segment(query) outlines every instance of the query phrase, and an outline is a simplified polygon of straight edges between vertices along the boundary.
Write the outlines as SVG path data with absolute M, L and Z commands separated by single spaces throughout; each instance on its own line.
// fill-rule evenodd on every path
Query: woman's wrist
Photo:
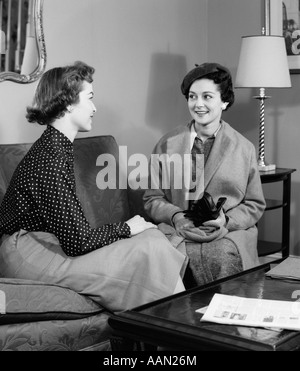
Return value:
M 174 228 L 174 219 L 177 214 L 182 213 L 184 212 L 181 210 L 176 212 L 172 215 L 171 219 L 171 223 Z
M 119 224 L 121 224 L 120 233 L 119 231 L 120 235 L 120 236 L 128 238 L 131 237 L 131 227 L 126 223 L 128 222 L 124 222 Z

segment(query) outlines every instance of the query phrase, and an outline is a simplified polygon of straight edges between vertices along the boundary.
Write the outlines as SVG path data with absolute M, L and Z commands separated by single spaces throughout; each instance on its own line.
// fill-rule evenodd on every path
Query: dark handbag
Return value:
M 204 192 L 203 197 L 193 203 L 190 210 L 185 210 L 185 217 L 193 221 L 194 225 L 198 227 L 208 220 L 212 220 L 217 219 L 220 213 L 222 207 L 227 199 L 226 197 L 220 197 L 217 202 L 217 204 L 215 204 L 212 197 L 208 192 Z

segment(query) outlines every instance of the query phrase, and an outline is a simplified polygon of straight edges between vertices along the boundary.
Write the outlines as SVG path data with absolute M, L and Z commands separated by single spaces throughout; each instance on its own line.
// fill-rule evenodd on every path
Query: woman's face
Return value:
M 75 128 L 79 132 L 87 132 L 91 130 L 92 126 L 92 120 L 93 116 L 96 111 L 96 108 L 92 100 L 94 96 L 92 84 L 85 81 L 83 83 L 81 92 L 79 94 L 79 103 L 73 104 L 71 113 L 72 117 L 72 122 Z
M 224 106 L 224 102 L 222 102 L 220 93 L 218 85 L 211 80 L 205 78 L 197 80 L 191 85 L 188 97 L 188 106 L 190 113 L 196 124 L 202 126 L 206 126 L 210 125 L 211 128 L 218 128 Z

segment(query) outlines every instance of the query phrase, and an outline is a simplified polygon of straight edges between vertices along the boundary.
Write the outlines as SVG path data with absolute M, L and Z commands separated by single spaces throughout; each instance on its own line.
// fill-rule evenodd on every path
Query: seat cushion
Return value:
M 1 297 L 5 299 L 5 313 L 0 315 L 0 325 L 4 324 L 41 321 L 48 320 L 71 320 L 88 317 L 94 315 L 104 312 L 104 308 L 100 306 L 87 296 L 81 295 L 67 288 L 35 281 L 16 279 L 11 279 L 1 278 L 0 283 Z
M 108 316 L 105 312 L 100 314 L 75 320 L 55 320 L 8 324 L 4 324 L 0 326 L 0 351 L 63 351 L 79 351 L 83 350 L 90 351 L 111 351 L 110 340 L 112 330 L 108 324 Z

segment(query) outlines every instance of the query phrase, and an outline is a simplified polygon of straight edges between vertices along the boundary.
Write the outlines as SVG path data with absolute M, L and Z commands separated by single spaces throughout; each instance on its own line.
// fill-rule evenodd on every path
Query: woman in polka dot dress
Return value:
M 36 91 L 33 106 L 27 108 L 27 118 L 29 122 L 36 122 L 47 127 L 42 135 L 33 145 L 18 166 L 13 176 L 0 208 L 0 274 L 5 277 L 38 280 L 67 287 L 79 293 L 88 295 L 105 307 L 114 311 L 124 310 L 185 290 L 181 278 L 186 266 L 186 257 L 175 249 L 164 235 L 154 224 L 146 221 L 140 216 L 136 216 L 125 222 L 104 225 L 92 229 L 86 218 L 76 192 L 74 166 L 73 142 L 78 132 L 89 132 L 92 127 L 92 119 L 96 109 L 93 100 L 93 80 L 94 68 L 82 62 L 77 62 L 72 65 L 48 70 L 41 78 Z

